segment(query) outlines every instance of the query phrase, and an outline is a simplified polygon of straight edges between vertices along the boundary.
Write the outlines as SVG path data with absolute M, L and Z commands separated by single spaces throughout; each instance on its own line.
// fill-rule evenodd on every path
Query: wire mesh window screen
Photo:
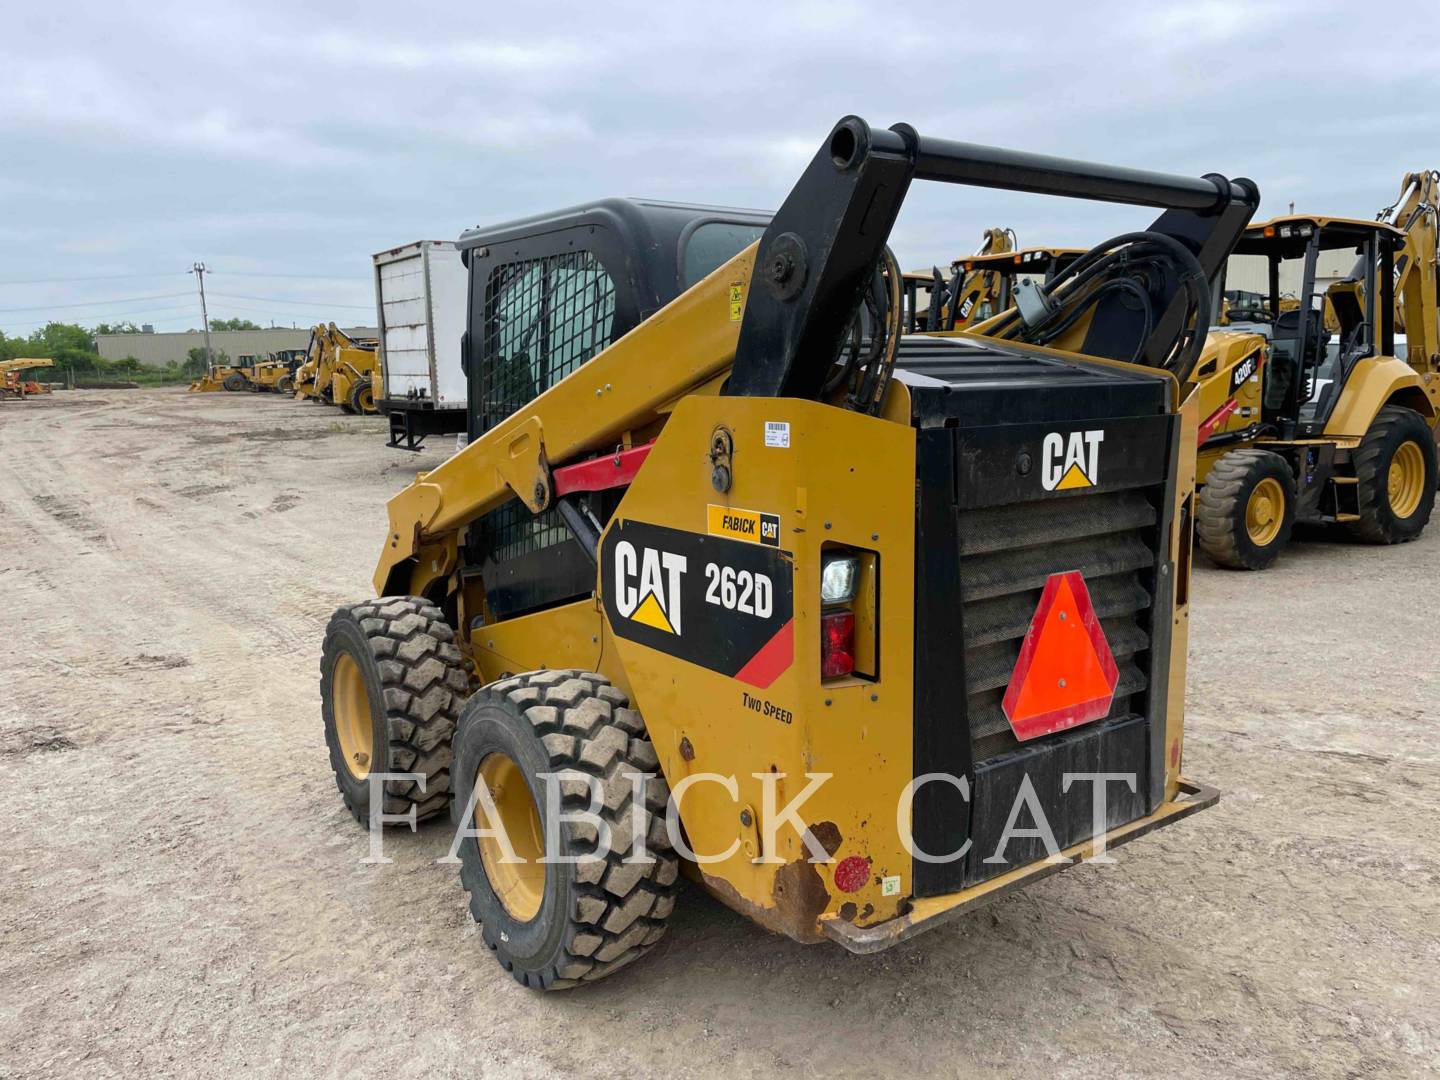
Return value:
M 565 377 L 612 342 L 616 298 L 614 281 L 591 252 L 578 251 L 519 261 L 495 268 L 487 285 L 485 338 L 482 349 L 484 372 L 482 430 L 488 430 Z
M 495 562 L 504 562 L 566 541 L 571 535 L 554 509 L 550 509 L 534 516 L 520 500 L 516 499 L 479 518 L 480 538 L 487 558 Z

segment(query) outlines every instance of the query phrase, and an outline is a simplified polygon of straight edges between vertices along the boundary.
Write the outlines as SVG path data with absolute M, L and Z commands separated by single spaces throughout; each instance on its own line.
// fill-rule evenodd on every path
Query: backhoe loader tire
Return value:
M 1354 460 L 1358 481 L 1358 502 L 1360 521 L 1349 524 L 1351 534 L 1371 543 L 1392 544 L 1414 540 L 1422 533 L 1432 513 L 1436 495 L 1437 460 L 1434 437 L 1422 415 L 1401 405 L 1382 408 L 1355 453 Z
M 349 395 L 349 405 L 354 412 L 360 415 L 367 415 L 376 413 L 372 388 L 372 381 L 368 378 L 362 378 L 356 382 Z
M 328 624 L 322 649 L 320 685 L 325 736 L 336 781 L 346 807 L 359 822 L 368 825 L 371 812 L 372 773 L 405 773 L 383 782 L 383 814 L 408 815 L 413 809 L 416 822 L 443 815 L 449 805 L 453 735 L 470 685 L 451 630 L 438 606 L 418 597 L 387 597 L 338 608 Z
M 226 377 L 223 381 L 222 386 L 226 391 L 235 392 L 241 391 L 245 389 L 247 385 L 247 381 L 244 376 L 237 374 L 233 374 Z
M 1280 455 L 1265 450 L 1249 448 L 1230 451 L 1222 456 L 1211 469 L 1199 496 L 1196 515 L 1196 538 L 1202 550 L 1216 565 L 1231 569 L 1260 570 L 1272 565 L 1289 542 L 1295 518 L 1295 478 L 1287 462 Z
M 628 707 L 628 697 L 599 674 L 575 670 L 540 670 L 495 682 L 474 694 L 463 711 L 455 741 L 453 817 L 456 825 L 479 832 L 494 831 L 487 807 L 476 801 L 476 783 L 483 784 L 521 863 L 508 865 L 494 838 L 459 833 L 460 878 L 484 941 L 518 982 L 536 990 L 556 990 L 599 979 L 647 953 L 662 936 L 678 890 L 678 862 L 664 827 L 669 791 L 639 713 Z M 546 852 L 547 790 L 542 774 L 556 774 L 561 807 L 566 816 L 590 810 L 593 792 L 599 793 L 595 812 L 610 834 L 607 853 L 596 854 L 602 831 L 592 821 L 563 816 L 558 823 L 559 849 Z M 626 862 L 635 850 L 636 773 L 644 775 L 641 823 L 648 859 Z M 537 863 L 538 853 L 582 860 Z
M 275 389 L 277 393 L 282 394 L 294 393 L 294 381 L 292 377 L 287 375 L 278 379 L 275 385 Z

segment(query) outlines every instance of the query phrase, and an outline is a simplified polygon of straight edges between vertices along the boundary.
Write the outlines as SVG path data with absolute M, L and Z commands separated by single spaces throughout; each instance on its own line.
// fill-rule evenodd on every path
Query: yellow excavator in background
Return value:
M 305 361 L 293 373 L 295 397 L 341 406 L 344 411 L 365 414 L 377 413 L 375 402 L 379 382 L 378 341 L 352 338 L 332 322 L 313 327 Z
M 48 386 L 36 381 L 22 378 L 21 373 L 36 369 L 54 367 L 54 360 L 49 358 L 16 358 L 8 361 L 0 361 L 0 398 L 21 398 L 50 392 Z
M 1360 540 L 1392 544 L 1417 538 L 1431 517 L 1437 481 L 1437 427 L 1440 423 L 1440 333 L 1437 327 L 1437 172 L 1407 173 L 1398 200 L 1373 220 L 1291 214 L 1249 227 L 1231 258 L 1231 267 L 1253 270 L 1260 263 L 1270 283 L 1267 293 L 1231 292 L 1226 325 L 1211 329 L 1197 372 L 1203 421 L 1198 438 L 1197 542 L 1214 563 L 1235 569 L 1262 569 L 1274 562 L 1288 542 L 1295 523 L 1343 526 Z M 1354 250 L 1360 255 L 1348 275 L 1327 283 L 1316 271 L 1322 253 Z

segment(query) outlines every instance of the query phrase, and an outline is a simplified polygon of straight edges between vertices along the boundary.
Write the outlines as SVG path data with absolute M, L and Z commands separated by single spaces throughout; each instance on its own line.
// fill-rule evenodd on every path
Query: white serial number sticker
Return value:
M 766 447 L 785 448 L 790 448 L 790 422 L 765 422 L 765 443 Z

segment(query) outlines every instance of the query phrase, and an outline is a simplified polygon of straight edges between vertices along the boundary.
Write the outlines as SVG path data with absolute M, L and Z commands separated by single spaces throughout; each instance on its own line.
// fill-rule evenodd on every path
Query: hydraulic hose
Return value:
M 995 337 L 1045 345 L 1062 335 L 1106 296 L 1124 294 L 1137 301 L 1144 315 L 1143 331 L 1130 361 L 1141 362 L 1146 354 L 1162 357 L 1155 365 L 1169 371 L 1182 383 L 1187 380 L 1199 359 L 1211 318 L 1213 302 L 1207 278 L 1195 254 L 1173 237 L 1153 231 L 1125 233 L 1096 246 L 1059 272 L 1044 290 L 1058 302 L 1055 311 L 1035 325 L 1026 328 L 1016 310 L 1004 315 L 993 331 Z M 1152 282 L 1163 278 L 1167 271 L 1173 274 L 1185 296 L 1185 308 L 1177 332 L 1168 343 L 1151 343 L 1157 323 Z

